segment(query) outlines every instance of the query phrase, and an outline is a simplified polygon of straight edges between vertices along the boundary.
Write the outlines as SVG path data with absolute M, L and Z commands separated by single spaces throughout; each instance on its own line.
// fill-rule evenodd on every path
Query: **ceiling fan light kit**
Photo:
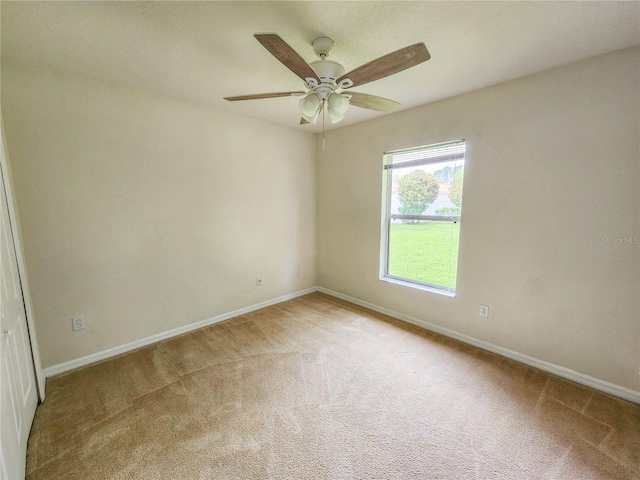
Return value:
M 319 115 L 322 102 L 318 94 L 312 92 L 302 98 L 299 102 L 299 107 L 302 117 L 309 123 L 315 124 Z
M 349 107 L 349 99 L 344 95 L 333 92 L 329 97 L 327 101 L 327 110 L 330 118 L 330 122 L 333 124 L 337 123 L 343 119 L 346 115 L 347 111 Z
M 340 91 L 389 76 L 428 60 L 431 56 L 423 43 L 418 43 L 391 53 L 370 62 L 346 74 L 343 66 L 337 62 L 327 59 L 334 45 L 333 40 L 325 36 L 316 38 L 312 43 L 313 50 L 320 59 L 309 64 L 283 40 L 277 34 L 255 34 L 255 38 L 284 65 L 304 81 L 307 92 L 287 92 L 226 97 L 226 100 L 232 101 L 304 95 L 299 102 L 299 109 L 302 117 L 301 124 L 315 124 L 325 103 L 330 122 L 334 124 L 345 118 L 350 105 L 387 113 L 396 109 L 400 104 L 394 101 L 372 95 L 354 92 L 344 93 Z

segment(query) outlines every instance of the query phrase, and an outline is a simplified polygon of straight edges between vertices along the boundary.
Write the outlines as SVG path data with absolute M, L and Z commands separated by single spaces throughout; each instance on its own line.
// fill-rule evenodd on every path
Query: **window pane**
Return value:
M 459 216 L 461 211 L 463 170 L 464 170 L 464 160 L 457 160 L 434 164 L 392 169 L 391 179 L 392 183 L 391 192 L 390 214 L 449 216 Z
M 388 254 L 388 274 L 397 277 L 450 288 L 455 288 L 458 256 L 458 243 L 460 228 L 460 223 L 441 221 L 426 221 L 392 220 L 390 224 Z
M 381 279 L 385 277 L 408 284 L 428 286 L 441 291 L 456 292 L 456 283 L 462 202 L 462 191 L 466 145 L 464 140 L 386 153 L 383 164 L 386 197 L 383 204 L 383 214 L 385 226 L 381 247 L 382 251 Z

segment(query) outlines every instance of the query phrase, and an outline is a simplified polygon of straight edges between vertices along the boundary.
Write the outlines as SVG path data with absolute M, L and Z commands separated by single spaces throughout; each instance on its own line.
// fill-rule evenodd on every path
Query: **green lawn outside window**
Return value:
M 458 256 L 458 241 L 460 229 L 460 224 L 456 223 L 432 221 L 417 223 L 391 223 L 389 239 L 389 262 L 388 273 L 393 276 L 416 280 L 431 284 L 455 288 Z

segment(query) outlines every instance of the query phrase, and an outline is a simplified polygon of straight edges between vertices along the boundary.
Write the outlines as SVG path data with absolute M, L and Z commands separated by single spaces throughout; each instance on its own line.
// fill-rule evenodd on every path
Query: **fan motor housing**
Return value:
M 330 60 L 320 60 L 309 63 L 310 65 L 315 72 L 322 81 L 323 82 L 328 82 L 335 83 L 336 79 L 340 78 L 345 72 L 344 67 L 340 64 L 334 61 Z

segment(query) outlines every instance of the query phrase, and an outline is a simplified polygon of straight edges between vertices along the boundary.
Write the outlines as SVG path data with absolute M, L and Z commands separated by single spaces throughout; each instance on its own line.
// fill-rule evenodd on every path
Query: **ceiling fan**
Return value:
M 396 109 L 400 103 L 382 97 L 350 91 L 350 87 L 356 87 L 386 77 L 427 61 L 430 55 L 424 43 L 418 43 L 398 50 L 363 65 L 346 74 L 343 66 L 327 58 L 335 43 L 329 37 L 318 37 L 312 43 L 314 51 L 320 59 L 309 64 L 277 34 L 255 34 L 254 37 L 278 60 L 304 81 L 307 91 L 297 91 L 225 97 L 227 101 L 235 101 L 293 96 L 302 96 L 299 107 L 302 118 L 300 124 L 315 124 L 321 111 L 325 105 L 331 124 L 337 123 L 344 118 L 350 105 L 388 113 Z

